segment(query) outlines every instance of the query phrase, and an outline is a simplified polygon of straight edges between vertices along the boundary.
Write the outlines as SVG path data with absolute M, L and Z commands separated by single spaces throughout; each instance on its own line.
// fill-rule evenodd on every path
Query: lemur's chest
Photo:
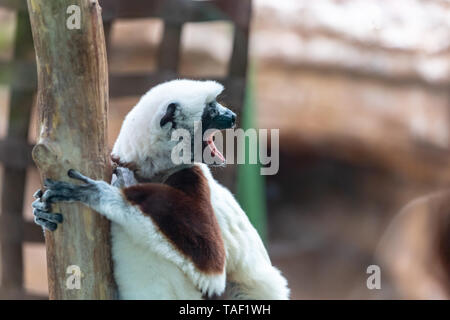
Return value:
M 167 259 L 156 253 L 149 251 L 148 249 L 132 240 L 127 233 L 125 233 L 121 227 L 113 223 L 111 225 L 112 247 L 115 280 L 118 286 L 120 299 L 201 299 L 202 296 L 200 292 L 181 270 Z
M 215 275 L 224 273 L 226 256 L 220 228 L 212 204 L 209 184 L 200 167 L 194 166 L 177 171 L 177 172 L 168 176 L 164 183 L 141 183 L 124 188 L 122 192 L 126 200 L 139 209 L 140 213 L 152 222 L 156 227 L 158 231 L 171 245 L 174 249 L 193 263 L 198 271 L 208 275 Z

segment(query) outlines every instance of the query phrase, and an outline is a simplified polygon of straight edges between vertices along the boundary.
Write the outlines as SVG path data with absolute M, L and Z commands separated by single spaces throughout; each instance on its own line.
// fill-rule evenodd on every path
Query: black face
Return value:
M 215 129 L 220 130 L 232 128 L 236 125 L 236 114 L 227 108 L 223 107 L 215 101 L 207 104 L 202 115 L 201 121 L 202 125 L 202 138 L 206 131 L 211 129 Z M 210 165 L 225 165 L 225 159 L 221 153 L 214 144 L 212 134 L 206 140 L 202 140 L 202 153 L 205 148 L 209 148 L 213 157 L 217 159 L 218 162 Z
M 203 133 L 209 129 L 217 129 L 219 130 L 232 128 L 235 126 L 236 118 L 236 114 L 229 109 L 222 106 L 216 102 L 212 102 L 207 104 L 202 115 L 202 125 Z
M 213 133 L 209 134 L 205 139 L 204 135 L 207 130 L 213 130 L 211 131 L 233 128 L 236 122 L 236 114 L 227 108 L 224 107 L 215 101 L 214 101 L 207 104 L 204 109 L 201 119 L 201 126 L 202 128 L 201 132 L 194 132 L 195 127 L 191 128 L 192 139 L 191 140 L 191 161 L 198 159 L 203 159 L 200 161 L 204 162 L 203 154 L 204 148 L 209 148 L 213 158 L 217 159 L 217 162 L 211 165 L 221 165 L 225 164 L 225 159 L 221 153 L 214 144 Z M 176 103 L 172 103 L 168 105 L 165 115 L 160 119 L 160 126 L 164 127 L 167 123 L 171 123 L 173 129 L 178 128 L 175 115 L 180 106 Z M 194 145 L 197 140 L 193 135 L 201 134 L 200 141 L 202 141 L 201 149 Z M 195 154 L 199 155 L 196 158 Z

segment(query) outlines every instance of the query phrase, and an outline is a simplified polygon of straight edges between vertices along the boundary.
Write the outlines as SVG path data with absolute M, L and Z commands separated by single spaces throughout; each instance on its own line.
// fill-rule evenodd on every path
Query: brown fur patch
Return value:
M 225 252 L 220 230 L 210 200 L 210 193 L 207 181 L 199 168 L 194 166 L 177 172 L 168 178 L 165 184 L 151 183 L 143 183 L 123 189 L 126 199 L 134 205 L 138 205 L 143 213 L 151 218 L 161 231 L 174 245 L 181 253 L 190 258 L 198 269 L 206 273 L 223 273 L 225 263 Z

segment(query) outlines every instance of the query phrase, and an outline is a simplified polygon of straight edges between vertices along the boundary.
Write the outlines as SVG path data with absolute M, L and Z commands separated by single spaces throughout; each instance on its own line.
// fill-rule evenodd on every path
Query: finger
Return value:
M 51 179 L 47 178 L 46 180 L 45 178 L 43 185 L 44 183 L 44 187 L 49 188 L 50 188 L 57 182 Z
M 70 169 L 67 174 L 70 178 L 82 181 L 89 184 L 93 183 L 94 181 L 87 177 L 83 175 L 79 172 L 73 169 Z
M 123 180 L 123 174 L 122 170 L 116 170 L 115 175 L 116 173 L 117 178 Z
M 34 209 L 32 213 L 36 216 L 35 217 L 45 220 L 55 223 L 61 223 L 63 222 L 63 218 L 62 214 L 58 213 L 49 213 L 38 209 Z
M 43 193 L 41 189 L 38 189 L 33 195 L 33 197 L 37 199 L 41 198 Z
M 45 229 L 51 231 L 55 231 L 57 227 L 57 224 L 40 218 L 35 217 L 35 223 L 41 226 Z
M 43 211 L 47 211 L 47 212 L 51 211 L 51 205 L 49 203 L 45 202 L 42 202 L 39 198 L 32 203 L 32 207 L 35 209 L 37 209 Z
M 46 190 L 43 194 L 41 201 L 45 203 L 53 203 L 53 199 L 56 195 L 54 191 L 52 190 Z

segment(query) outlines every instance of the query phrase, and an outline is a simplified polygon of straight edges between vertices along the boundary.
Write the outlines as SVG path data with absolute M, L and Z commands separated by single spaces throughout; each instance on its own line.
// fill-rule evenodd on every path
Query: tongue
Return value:
M 211 155 L 214 157 L 218 157 L 222 162 L 225 162 L 225 159 L 219 150 L 218 150 L 213 141 L 213 139 L 211 136 L 207 141 L 209 147 L 211 151 Z

